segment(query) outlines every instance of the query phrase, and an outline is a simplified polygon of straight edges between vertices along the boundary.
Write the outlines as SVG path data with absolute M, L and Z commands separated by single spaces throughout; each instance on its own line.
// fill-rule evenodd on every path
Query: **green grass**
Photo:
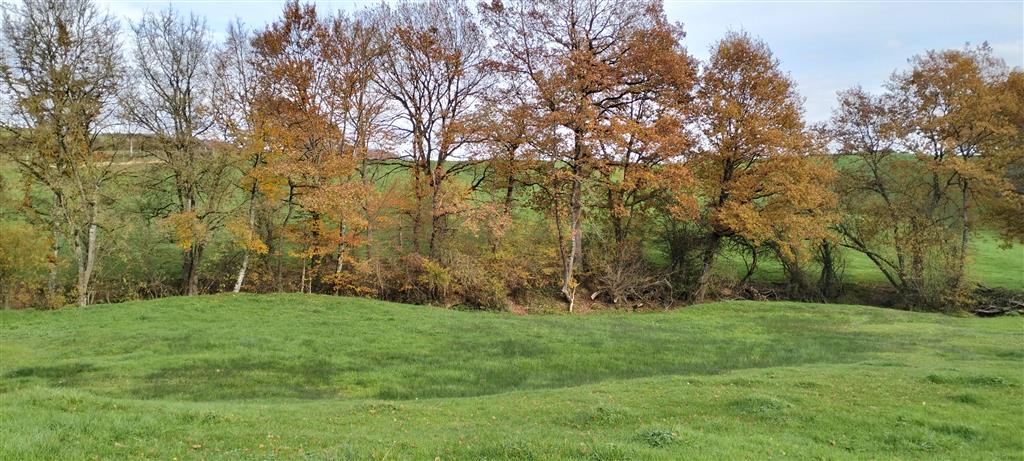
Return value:
M 55 311 L 0 311 L 0 457 L 4 459 L 667 459 L 831 458 L 967 459 L 1021 459 L 1024 449 L 1024 320 L 1017 318 L 975 319 L 852 306 L 740 302 L 706 304 L 666 313 L 531 316 L 455 311 L 338 297 L 289 295 L 221 295 L 167 299 Z
M 1017 243 L 1007 248 L 1002 247 L 1000 241 L 991 234 L 982 234 L 974 237 L 972 244 L 973 252 L 969 254 L 969 264 L 968 269 L 973 280 L 988 287 L 998 287 L 1016 290 L 1024 290 L 1024 245 Z M 843 282 L 849 285 L 888 285 L 885 277 L 871 261 L 863 254 L 852 250 L 844 249 Z M 785 277 L 781 266 L 776 259 L 761 257 L 753 279 L 757 281 L 776 283 L 783 282 Z M 722 265 L 731 269 L 740 277 L 746 272 L 743 256 L 732 252 L 723 254 Z M 819 270 L 815 265 L 812 270 Z

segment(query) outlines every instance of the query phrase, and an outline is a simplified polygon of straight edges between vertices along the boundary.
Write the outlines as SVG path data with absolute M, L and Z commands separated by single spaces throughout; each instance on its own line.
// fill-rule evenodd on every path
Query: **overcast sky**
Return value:
M 960 48 L 967 42 L 977 44 L 987 41 L 1010 66 L 1024 66 L 1024 0 L 970 1 L 839 1 L 667 0 L 665 10 L 670 20 L 683 23 L 687 34 L 684 44 L 697 58 L 706 59 L 710 45 L 728 30 L 744 30 L 765 40 L 797 83 L 801 94 L 806 98 L 806 119 L 811 122 L 827 119 L 834 105 L 836 91 L 858 84 L 871 89 L 879 88 L 894 70 L 905 68 L 908 57 L 931 49 Z M 275 20 L 284 2 L 273 0 L 234 0 L 150 1 L 100 0 L 115 14 L 123 19 L 137 19 L 144 11 L 164 9 L 169 4 L 182 11 L 192 11 L 207 18 L 209 26 L 221 37 L 229 22 L 237 16 L 251 28 L 257 28 Z M 377 3 L 377 1 L 316 1 L 323 12 L 345 9 L 350 11 Z

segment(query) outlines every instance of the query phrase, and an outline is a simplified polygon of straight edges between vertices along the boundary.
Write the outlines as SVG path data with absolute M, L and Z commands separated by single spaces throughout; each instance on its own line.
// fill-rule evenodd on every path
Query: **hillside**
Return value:
M 452 311 L 347 298 L 292 295 L 221 295 L 167 299 L 55 311 L 0 311 L 0 459 L 160 458 L 165 459 L 512 459 L 873 458 L 1018 458 L 1024 447 L 1019 431 L 1024 420 L 1021 367 L 1024 350 L 1024 322 L 1020 318 L 974 319 L 850 306 L 739 302 L 707 304 L 668 313 L 520 317 L 504 314 Z

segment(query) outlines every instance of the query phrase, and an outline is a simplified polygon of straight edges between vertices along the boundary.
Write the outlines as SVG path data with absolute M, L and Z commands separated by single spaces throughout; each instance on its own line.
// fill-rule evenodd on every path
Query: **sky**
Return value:
M 683 43 L 693 55 L 703 60 L 707 58 L 711 45 L 728 31 L 745 31 L 766 41 L 805 98 L 805 115 L 808 122 L 824 121 L 829 117 L 836 101 L 836 92 L 859 84 L 867 89 L 878 90 L 894 71 L 906 69 L 908 58 L 932 49 L 961 48 L 965 43 L 978 44 L 988 41 L 996 54 L 1012 67 L 1024 67 L 1024 0 L 983 0 L 979 1 L 921 0 L 816 0 L 665 0 L 665 11 L 670 21 L 682 23 L 687 35 Z M 99 0 L 100 4 L 122 19 L 138 19 L 146 10 L 157 11 L 171 5 L 176 9 L 203 15 L 218 38 L 223 36 L 229 22 L 239 17 L 249 28 L 260 28 L 276 19 L 284 2 L 276 0 L 190 0 L 186 1 L 146 0 Z M 377 0 L 315 1 L 322 11 L 353 10 L 376 4 Z

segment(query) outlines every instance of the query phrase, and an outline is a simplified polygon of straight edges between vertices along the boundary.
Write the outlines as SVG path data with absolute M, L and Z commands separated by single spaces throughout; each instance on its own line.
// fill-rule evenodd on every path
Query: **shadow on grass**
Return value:
M 401 400 L 484 396 L 519 390 L 566 388 L 613 379 L 631 379 L 670 375 L 713 375 L 735 370 L 821 363 L 852 363 L 867 360 L 874 351 L 895 352 L 908 347 L 907 339 L 885 334 L 853 331 L 814 320 L 795 319 L 788 323 L 765 322 L 736 331 L 726 329 L 716 337 L 695 334 L 688 325 L 668 327 L 611 323 L 584 331 L 558 327 L 528 335 L 511 334 L 507 330 L 487 334 L 460 326 L 440 333 L 441 340 L 426 345 L 418 341 L 334 357 L 311 353 L 295 356 L 264 357 L 246 353 L 226 359 L 207 359 L 172 364 L 147 375 L 127 393 L 137 398 L 205 401 L 272 398 L 323 399 L 375 397 L 384 400 Z
M 332 362 L 321 358 L 313 358 L 289 360 L 262 359 L 258 360 L 242 357 L 223 360 L 206 360 L 175 367 L 165 368 L 146 376 L 146 383 L 134 388 L 129 392 L 136 397 L 148 399 L 173 398 L 202 401 L 266 398 L 324 399 L 338 396 L 338 390 L 330 387 L 330 377 L 339 370 Z
M 13 379 L 22 378 L 38 378 L 48 380 L 51 385 L 64 385 L 71 384 L 79 378 L 79 375 L 97 370 L 97 367 L 89 363 L 79 362 L 72 362 L 64 364 L 45 366 L 29 366 L 16 368 L 5 374 L 4 377 Z

